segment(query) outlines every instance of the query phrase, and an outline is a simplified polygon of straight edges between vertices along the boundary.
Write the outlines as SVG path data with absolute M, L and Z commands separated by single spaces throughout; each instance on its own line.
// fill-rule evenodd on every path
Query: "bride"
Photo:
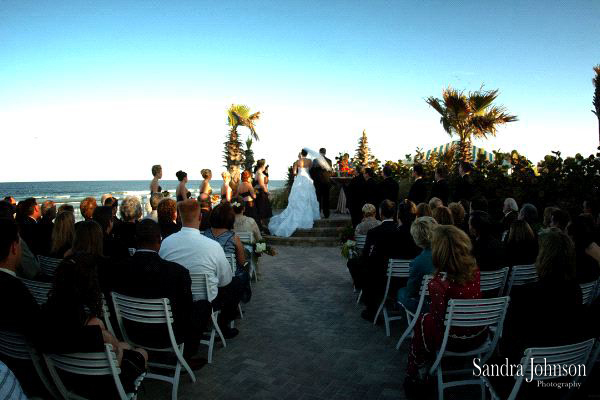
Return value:
M 280 214 L 272 217 L 268 226 L 270 233 L 275 236 L 288 237 L 292 235 L 296 229 L 309 229 L 313 227 L 313 222 L 320 218 L 319 205 L 317 199 L 313 180 L 310 178 L 309 171 L 312 165 L 312 161 L 306 158 L 308 151 L 304 148 L 299 155 L 299 159 L 293 164 L 293 171 L 295 178 L 289 195 L 287 208 Z

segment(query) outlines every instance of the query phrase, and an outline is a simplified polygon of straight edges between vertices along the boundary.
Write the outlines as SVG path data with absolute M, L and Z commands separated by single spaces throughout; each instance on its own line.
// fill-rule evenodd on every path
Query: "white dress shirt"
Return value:
M 218 287 L 222 287 L 228 285 L 232 279 L 232 270 L 223 250 L 219 243 L 202 235 L 198 229 L 183 227 L 180 231 L 169 236 L 162 242 L 159 253 L 160 257 L 168 261 L 175 262 L 185 267 L 191 273 L 204 273 L 209 275 L 208 280 L 209 285 L 208 300 L 212 302 L 216 297 L 218 293 Z M 201 299 L 194 297 L 194 301 Z

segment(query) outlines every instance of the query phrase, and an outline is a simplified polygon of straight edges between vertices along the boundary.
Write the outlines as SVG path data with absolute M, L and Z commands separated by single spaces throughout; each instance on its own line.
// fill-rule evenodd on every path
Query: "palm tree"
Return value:
M 507 114 L 502 106 L 491 105 L 499 94 L 499 90 L 484 91 L 483 87 L 477 91 L 467 93 L 449 87 L 442 92 L 442 99 L 430 97 L 425 101 L 441 115 L 440 122 L 447 133 L 451 136 L 455 135 L 459 138 L 458 149 L 455 153 L 455 163 L 462 161 L 472 162 L 471 145 L 472 138 L 485 138 L 496 135 L 498 125 L 519 120 L 516 116 Z
M 244 153 L 242 149 L 242 144 L 239 139 L 237 128 L 241 126 L 247 127 L 250 131 L 251 137 L 257 140 L 259 139 L 255 129 L 255 122 L 260 116 L 260 112 L 251 114 L 249 109 L 246 105 L 232 104 L 227 111 L 228 119 L 228 124 L 230 128 L 227 140 L 224 144 L 225 148 L 224 153 L 225 165 L 231 175 L 231 185 L 234 191 L 236 190 L 240 180 L 240 167 L 244 162 Z
M 593 67 L 595 72 L 595 76 L 592 81 L 595 88 L 593 99 L 593 105 L 596 110 L 592 110 L 598 119 L 599 127 L 599 141 L 600 139 L 600 64 Z

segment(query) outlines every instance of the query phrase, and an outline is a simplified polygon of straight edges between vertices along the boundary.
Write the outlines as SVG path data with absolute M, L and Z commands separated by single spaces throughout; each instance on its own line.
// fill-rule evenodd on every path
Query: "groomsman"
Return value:
M 413 176 L 415 180 L 411 187 L 407 198 L 417 205 L 426 201 L 427 195 L 427 185 L 423 178 L 424 176 L 424 167 L 420 164 L 415 164 L 413 167 Z
M 435 181 L 432 187 L 431 197 L 438 197 L 443 203 L 446 207 L 448 205 L 449 195 L 449 185 L 447 179 L 448 172 L 446 167 L 441 163 L 437 165 L 435 172 Z
M 347 200 L 347 206 L 351 215 L 352 224 L 354 228 L 362 221 L 362 207 L 366 202 L 365 190 L 366 188 L 366 182 L 363 173 L 363 167 L 357 165 L 355 175 L 346 188 Z
M 389 165 L 384 166 L 382 172 L 384 180 L 379 184 L 380 200 L 378 204 L 373 204 L 377 209 L 382 200 L 390 200 L 397 204 L 397 200 L 398 202 L 399 185 L 397 181 L 391 177 L 392 173 L 392 169 Z

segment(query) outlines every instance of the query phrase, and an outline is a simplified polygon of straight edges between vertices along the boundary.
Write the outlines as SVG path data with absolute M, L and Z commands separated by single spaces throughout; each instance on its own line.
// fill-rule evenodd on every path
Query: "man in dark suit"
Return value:
M 16 223 L 11 219 L 0 219 L 0 302 L 3 306 L 0 315 L 0 329 L 20 333 L 33 342 L 37 341 L 36 336 L 39 331 L 37 327 L 41 316 L 40 309 L 37 303 L 20 279 L 16 277 L 16 268 L 21 260 L 21 246 Z
M 375 179 L 375 173 L 373 169 L 369 167 L 364 169 L 365 187 L 365 203 L 373 204 L 377 210 L 380 203 L 379 198 L 380 197 L 378 184 Z M 379 212 L 377 212 L 376 217 L 379 218 Z M 362 211 L 362 205 L 361 208 Z
M 24 240 L 31 252 L 35 255 L 42 253 L 43 247 L 43 241 L 41 225 L 38 222 L 41 216 L 41 210 L 35 198 L 28 198 L 18 203 L 17 210 L 16 220 L 18 224 L 20 237 Z
M 193 302 L 191 290 L 191 278 L 188 270 L 179 264 L 162 259 L 158 253 L 161 243 L 161 236 L 159 224 L 150 219 L 145 219 L 136 224 L 136 230 L 137 250 L 133 256 L 122 260 L 115 272 L 118 276 L 112 282 L 113 291 L 126 295 L 144 298 L 169 298 L 173 314 L 175 335 L 178 343 L 185 342 L 184 355 L 195 367 L 205 364 L 205 360 L 193 357 L 197 352 L 202 333 L 205 331 L 210 315 L 210 304 L 206 301 Z M 142 330 L 138 330 L 136 326 L 126 327 L 130 336 L 138 334 L 141 338 L 137 343 L 145 345 L 165 345 L 165 332 L 158 332 L 149 335 L 146 324 Z
M 390 166 L 387 165 L 383 167 L 382 173 L 384 180 L 379 184 L 379 192 L 381 201 L 386 200 L 390 200 L 394 202 L 398 202 L 399 185 L 397 181 L 391 177 L 392 173 L 392 170 Z M 373 204 L 377 207 L 378 204 Z
M 489 214 L 483 211 L 476 210 L 471 212 L 469 220 L 469 229 L 473 244 L 473 254 L 476 259 L 477 265 L 481 271 L 493 271 L 507 266 L 507 257 L 505 248 L 503 244 L 498 238 L 494 236 L 492 223 Z
M 440 199 L 443 203 L 443 205 L 448 206 L 449 194 L 449 185 L 447 179 L 448 172 L 446 167 L 443 163 L 438 163 L 435 172 L 435 181 L 433 184 L 431 194 L 431 198 L 436 197 Z
M 347 206 L 351 215 L 352 224 L 354 228 L 362 221 L 362 207 L 366 202 L 365 189 L 366 182 L 363 173 L 363 167 L 359 166 L 356 169 L 354 178 L 353 178 L 345 189 L 347 198 Z
M 411 187 L 407 198 L 417 205 L 426 201 L 427 197 L 427 183 L 423 180 L 424 174 L 424 167 L 420 164 L 415 164 L 413 167 L 413 171 L 412 173 L 415 180 Z
M 311 177 L 313 180 L 320 209 L 323 213 L 324 218 L 329 218 L 330 212 L 330 204 L 329 199 L 330 195 L 331 181 L 330 177 L 332 169 L 332 161 L 326 157 L 326 148 L 321 148 L 319 152 L 322 158 L 313 160 L 312 166 L 310 172 Z M 328 165 L 323 165 L 323 160 Z
M 47 200 L 42 204 L 41 209 L 41 218 L 39 221 L 40 237 L 41 243 L 40 254 L 45 255 L 49 255 L 51 247 L 52 233 L 54 225 L 54 219 L 56 218 L 57 212 L 56 206 L 53 201 Z
M 473 165 L 467 162 L 461 161 L 459 165 L 459 173 L 460 177 L 457 183 L 454 198 L 456 202 L 463 200 L 471 201 L 475 194 L 475 190 L 471 174 L 473 170 Z
M 406 230 L 410 228 L 408 224 L 405 228 L 399 227 L 394 218 L 396 211 L 396 204 L 389 200 L 384 200 L 379 208 L 382 219 L 382 224 L 368 231 L 362 257 L 363 261 L 358 267 L 359 271 L 351 271 L 356 283 L 363 291 L 363 298 L 366 308 L 362 313 L 361 317 L 372 322 L 385 290 L 387 266 L 389 259 L 393 258 L 412 259 L 418 254 L 418 250 L 408 231 L 409 241 L 407 241 Z

